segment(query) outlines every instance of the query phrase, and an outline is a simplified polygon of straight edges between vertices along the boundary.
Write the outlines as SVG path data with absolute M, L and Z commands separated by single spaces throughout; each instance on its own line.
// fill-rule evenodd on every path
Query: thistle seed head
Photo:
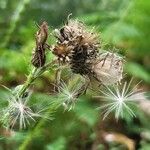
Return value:
M 98 35 L 97 34 L 92 32 L 93 31 L 88 31 L 83 23 L 76 20 L 68 20 L 68 23 L 62 28 L 60 30 L 56 29 L 55 32 L 55 36 L 57 39 L 57 44 L 54 48 L 54 52 L 53 53 L 58 56 L 58 58 L 64 57 L 63 58 L 64 61 L 67 56 L 69 59 L 69 63 L 71 67 L 71 68 L 74 73 L 85 74 L 89 73 L 89 70 L 92 59 L 95 59 L 98 53 L 98 48 L 100 47 Z
M 75 47 L 76 43 L 78 45 L 85 45 L 85 44 L 90 46 L 91 47 L 95 47 L 95 48 L 99 47 L 98 35 L 97 34 L 87 30 L 85 25 L 81 22 L 80 22 L 77 20 L 68 20 L 67 24 L 65 24 L 65 26 L 58 30 L 59 29 L 55 29 L 55 37 L 57 38 L 59 43 L 69 42 L 69 43 L 71 42 Z
M 122 84 L 117 84 L 111 87 L 109 86 L 105 86 L 105 88 L 99 91 L 104 95 L 98 97 L 106 103 L 104 105 L 99 107 L 102 111 L 103 110 L 104 117 L 102 118 L 104 119 L 112 112 L 116 113 L 115 114 L 115 118 L 118 119 L 121 117 L 125 117 L 124 113 L 125 114 L 128 114 L 133 117 L 135 117 L 135 115 L 134 111 L 129 107 L 137 104 L 139 100 L 143 100 L 143 99 L 145 96 L 146 92 L 144 92 L 140 89 L 138 89 L 138 84 L 133 87 L 131 87 L 132 79 L 129 83 L 125 82 Z
M 100 45 L 98 35 L 86 29 L 85 25 L 83 23 L 76 20 L 68 20 L 67 24 L 62 28 L 60 30 L 56 29 L 55 32 L 55 36 L 57 39 L 57 44 L 54 48 L 54 52 L 53 53 L 60 58 L 65 61 L 66 57 L 70 59 L 67 59 L 73 72 L 77 74 L 86 75 L 90 76 L 93 75 L 100 81 L 104 84 L 106 85 L 110 84 L 114 84 L 122 79 L 123 66 L 123 62 L 121 56 L 120 58 L 117 54 L 111 53 L 103 53 L 99 55 L 98 48 L 100 48 Z
M 123 67 L 123 59 L 121 57 L 114 53 L 107 52 L 102 54 L 101 54 L 98 59 L 94 62 L 92 68 L 93 66 L 92 71 L 98 80 L 102 82 L 102 84 L 106 85 L 110 85 L 116 83 L 122 79 Z
M 8 105 L 0 112 L 1 116 L 2 116 L 0 120 L 2 121 L 3 125 L 7 127 L 7 128 L 16 129 L 23 129 L 28 128 L 26 127 L 32 123 L 30 122 L 36 122 L 36 119 L 40 117 L 45 117 L 41 114 L 41 110 L 37 112 L 31 109 L 30 105 L 28 103 L 30 97 L 30 93 L 26 98 L 20 98 L 20 97 L 16 95 L 17 96 L 12 95 L 7 99 L 8 103 Z

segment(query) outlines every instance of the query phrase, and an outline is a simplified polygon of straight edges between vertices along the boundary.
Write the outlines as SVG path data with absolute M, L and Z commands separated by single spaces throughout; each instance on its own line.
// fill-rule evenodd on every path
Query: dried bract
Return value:
M 38 32 L 36 34 L 36 47 L 35 47 L 32 59 L 32 61 L 31 61 L 34 66 L 38 68 L 38 67 L 42 67 L 45 63 L 46 57 L 45 55 L 46 43 L 48 36 L 48 26 L 47 22 L 44 21 L 39 28 Z

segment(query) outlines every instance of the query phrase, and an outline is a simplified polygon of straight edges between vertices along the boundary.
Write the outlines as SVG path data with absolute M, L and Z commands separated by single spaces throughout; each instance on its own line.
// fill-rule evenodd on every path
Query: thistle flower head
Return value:
M 121 57 L 114 53 L 106 52 L 104 53 L 102 53 L 93 64 L 92 72 L 93 72 L 98 80 L 102 82 L 102 84 L 106 85 L 110 85 L 115 83 L 121 80 L 122 79 L 123 67 L 123 59 Z
M 58 56 L 59 58 L 63 60 L 67 59 L 73 72 L 78 74 L 90 76 L 94 74 L 95 77 L 105 85 L 108 85 L 113 84 L 121 80 L 122 78 L 123 66 L 123 62 L 121 57 L 116 54 L 112 53 L 101 53 L 99 56 L 98 48 L 100 47 L 98 35 L 86 29 L 85 25 L 83 23 L 76 20 L 68 20 L 68 23 L 62 28 L 60 30 L 56 29 L 55 31 L 55 35 L 58 41 L 58 42 L 54 49 L 54 54 Z
M 98 96 L 98 97 L 103 99 L 105 103 L 103 106 L 99 107 L 99 108 L 103 110 L 104 117 L 102 118 L 105 119 L 111 112 L 115 112 L 115 118 L 118 119 L 120 118 L 118 117 L 123 117 L 124 115 L 124 113 L 128 113 L 130 116 L 135 117 L 135 114 L 131 108 L 130 109 L 131 104 L 136 104 L 139 99 L 143 98 L 143 95 L 146 93 L 139 90 L 138 91 L 137 86 L 138 84 L 131 89 L 131 80 L 129 83 L 125 82 L 124 84 L 120 85 L 118 84 L 114 86 L 111 88 L 107 86 L 105 86 L 105 90 L 101 90 L 101 94 L 102 92 L 103 96 Z
M 14 95 L 16 96 L 11 95 L 7 101 L 8 101 L 8 105 L 1 111 L 2 118 L 1 119 L 2 123 L 7 127 L 9 127 L 13 129 L 14 128 L 18 128 L 18 125 L 20 129 L 23 129 L 27 127 L 27 125 L 30 125 L 31 121 L 36 122 L 36 118 L 38 117 L 42 117 L 40 113 L 42 111 L 36 112 L 34 112 L 27 103 L 28 103 L 29 97 L 29 95 L 26 99 L 24 98 L 19 98 L 21 97 Z
M 58 39 L 57 44 L 54 48 L 54 52 L 53 53 L 58 56 L 59 59 L 62 60 L 69 62 L 71 68 L 74 73 L 81 74 L 81 75 L 89 73 L 89 70 L 92 59 L 96 57 L 98 52 L 98 48 L 100 47 L 98 35 L 97 34 L 92 32 L 92 31 L 87 30 L 87 29 L 83 23 L 76 20 L 68 20 L 67 24 L 65 24 L 65 26 L 58 30 L 57 28 L 55 31 L 55 37 Z

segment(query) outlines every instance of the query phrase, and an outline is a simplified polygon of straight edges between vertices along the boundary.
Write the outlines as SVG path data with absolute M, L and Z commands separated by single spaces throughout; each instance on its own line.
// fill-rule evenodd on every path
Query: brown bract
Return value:
M 37 46 L 41 45 L 44 46 L 46 41 L 48 37 L 48 23 L 45 21 L 44 21 L 39 28 L 39 29 L 36 34 L 36 44 Z
M 42 67 L 45 63 L 46 57 L 45 55 L 46 43 L 48 36 L 48 26 L 47 22 L 44 21 L 41 25 L 40 27 L 39 25 L 39 30 L 37 32 L 35 36 L 36 42 L 36 47 L 35 47 L 31 62 L 32 62 L 33 65 L 37 68 Z

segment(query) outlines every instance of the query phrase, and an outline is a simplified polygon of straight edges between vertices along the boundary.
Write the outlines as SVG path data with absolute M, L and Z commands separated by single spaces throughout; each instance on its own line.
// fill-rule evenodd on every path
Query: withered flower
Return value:
M 38 68 L 38 67 L 42 67 L 45 63 L 46 57 L 45 55 L 46 43 L 48 36 L 48 26 L 47 22 L 44 21 L 41 25 L 40 27 L 39 25 L 39 30 L 37 32 L 35 36 L 36 42 L 36 47 L 35 47 L 31 62 L 32 62 L 33 65 Z
M 57 39 L 57 45 L 54 47 L 53 52 L 59 58 L 57 59 L 62 60 L 65 62 L 69 62 L 70 65 L 72 70 L 74 73 L 78 73 L 82 75 L 88 74 L 91 71 L 89 70 L 92 60 L 97 57 L 98 49 L 100 46 L 98 35 L 86 29 L 85 25 L 83 23 L 76 20 L 68 20 L 68 22 L 60 29 L 55 29 L 55 36 Z
M 55 29 L 55 36 L 57 39 L 57 43 L 54 48 L 53 52 L 58 58 L 61 61 L 69 63 L 71 68 L 73 72 L 78 74 L 85 75 L 89 76 L 90 78 L 93 76 L 99 81 L 103 84 L 113 84 L 121 80 L 122 78 L 123 67 L 123 63 L 122 58 L 117 55 L 113 53 L 102 53 L 100 54 L 98 50 L 100 48 L 100 44 L 98 34 L 94 33 L 91 31 L 87 30 L 85 25 L 83 23 L 76 20 L 68 20 L 68 22 L 60 29 Z

